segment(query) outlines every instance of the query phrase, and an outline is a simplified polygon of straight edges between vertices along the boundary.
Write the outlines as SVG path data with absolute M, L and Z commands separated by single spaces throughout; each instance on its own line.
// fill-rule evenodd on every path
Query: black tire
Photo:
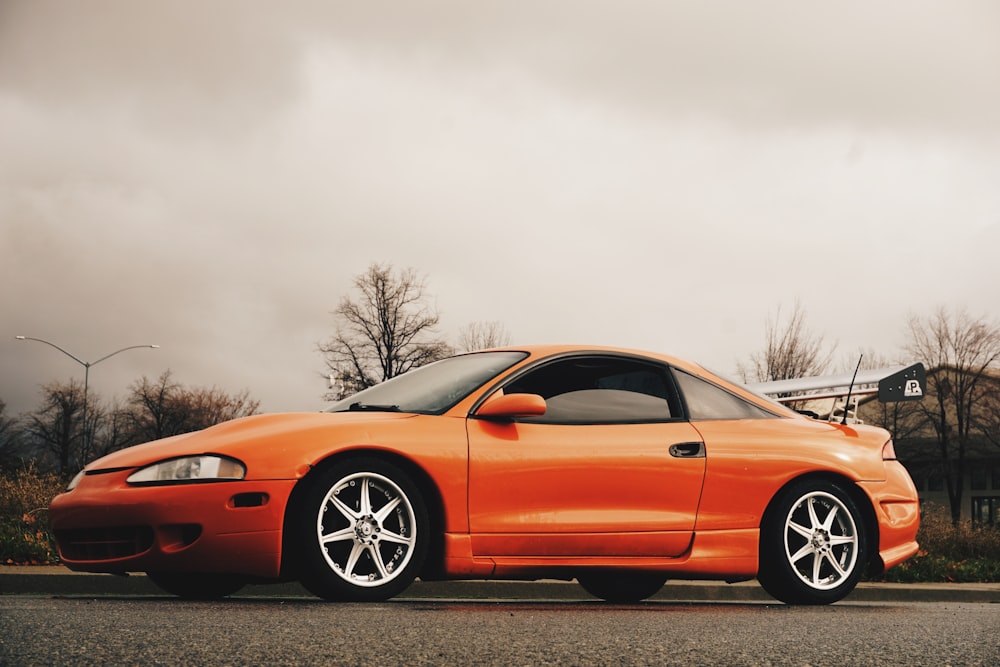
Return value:
M 422 567 L 430 539 L 430 524 L 426 506 L 416 485 L 396 466 L 375 458 L 360 457 L 341 462 L 324 471 L 315 479 L 309 480 L 300 516 L 295 518 L 301 582 L 312 593 L 327 600 L 342 601 L 382 601 L 397 595 L 410 585 Z
M 655 572 L 619 570 L 596 570 L 578 574 L 577 579 L 581 586 L 590 594 L 611 603 L 635 603 L 646 599 L 656 594 L 663 586 L 667 579 L 667 575 Z
M 157 586 L 168 593 L 185 599 L 200 600 L 214 600 L 223 598 L 233 594 L 243 588 L 246 583 L 246 579 L 238 575 L 209 573 L 147 572 L 147 577 Z
M 823 480 L 805 480 L 792 485 L 776 499 L 766 514 L 761 526 L 758 579 L 763 588 L 775 598 L 788 604 L 815 605 L 834 603 L 842 599 L 852 591 L 864 572 L 868 559 L 869 540 L 863 516 L 850 494 L 837 484 Z

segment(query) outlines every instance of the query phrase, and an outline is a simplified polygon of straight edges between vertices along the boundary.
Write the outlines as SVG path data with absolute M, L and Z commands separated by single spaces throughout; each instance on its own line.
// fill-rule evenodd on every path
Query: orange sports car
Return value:
M 52 503 L 50 515 L 62 561 L 72 570 L 114 573 L 144 571 L 162 589 L 183 597 L 209 598 L 230 595 L 246 583 L 298 580 L 315 595 L 331 600 L 376 601 L 398 595 L 415 579 L 576 579 L 590 594 L 614 602 L 638 601 L 656 593 L 668 578 L 738 581 L 756 578 L 773 597 L 791 604 L 830 604 L 849 594 L 865 571 L 882 571 L 915 554 L 919 512 L 916 488 L 894 453 L 889 433 L 879 428 L 834 424 L 805 417 L 689 362 L 657 354 L 618 349 L 571 346 L 537 346 L 463 354 L 430 364 L 351 396 L 324 412 L 259 415 L 115 452 L 88 465 Z

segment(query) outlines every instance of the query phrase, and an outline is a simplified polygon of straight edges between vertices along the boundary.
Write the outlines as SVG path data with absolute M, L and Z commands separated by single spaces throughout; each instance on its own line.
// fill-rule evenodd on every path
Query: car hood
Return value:
M 332 432 L 339 430 L 354 437 L 366 434 L 373 425 L 413 418 L 413 414 L 378 412 L 340 412 L 336 413 L 281 413 L 251 416 L 227 421 L 200 431 L 179 435 L 134 446 L 109 454 L 88 464 L 85 469 L 89 472 L 112 469 L 121 469 L 144 466 L 160 460 L 183 456 L 210 453 L 229 455 L 241 460 L 263 450 L 270 450 L 293 439 L 307 438 L 321 431 L 329 444 Z

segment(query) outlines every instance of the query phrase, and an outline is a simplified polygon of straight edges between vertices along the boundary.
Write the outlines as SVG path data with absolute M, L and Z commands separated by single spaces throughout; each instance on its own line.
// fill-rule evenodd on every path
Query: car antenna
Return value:
M 844 411 L 841 423 L 846 426 L 847 421 L 851 396 L 856 378 L 863 358 L 863 354 L 861 354 L 852 378 L 848 391 L 844 407 Z

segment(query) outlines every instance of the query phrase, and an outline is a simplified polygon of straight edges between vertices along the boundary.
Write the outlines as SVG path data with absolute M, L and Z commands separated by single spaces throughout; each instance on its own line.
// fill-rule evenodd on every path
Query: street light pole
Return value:
M 88 394 L 89 386 L 89 371 L 91 367 L 108 359 L 118 354 L 132 349 L 145 348 L 157 349 L 161 346 L 155 344 L 135 345 L 124 347 L 91 362 L 84 361 L 61 347 L 49 341 L 39 338 L 17 335 L 16 340 L 40 342 L 54 348 L 83 366 L 85 370 L 85 379 L 82 411 L 83 415 L 83 444 L 82 459 L 85 464 L 88 455 L 90 446 L 89 429 L 87 423 Z

